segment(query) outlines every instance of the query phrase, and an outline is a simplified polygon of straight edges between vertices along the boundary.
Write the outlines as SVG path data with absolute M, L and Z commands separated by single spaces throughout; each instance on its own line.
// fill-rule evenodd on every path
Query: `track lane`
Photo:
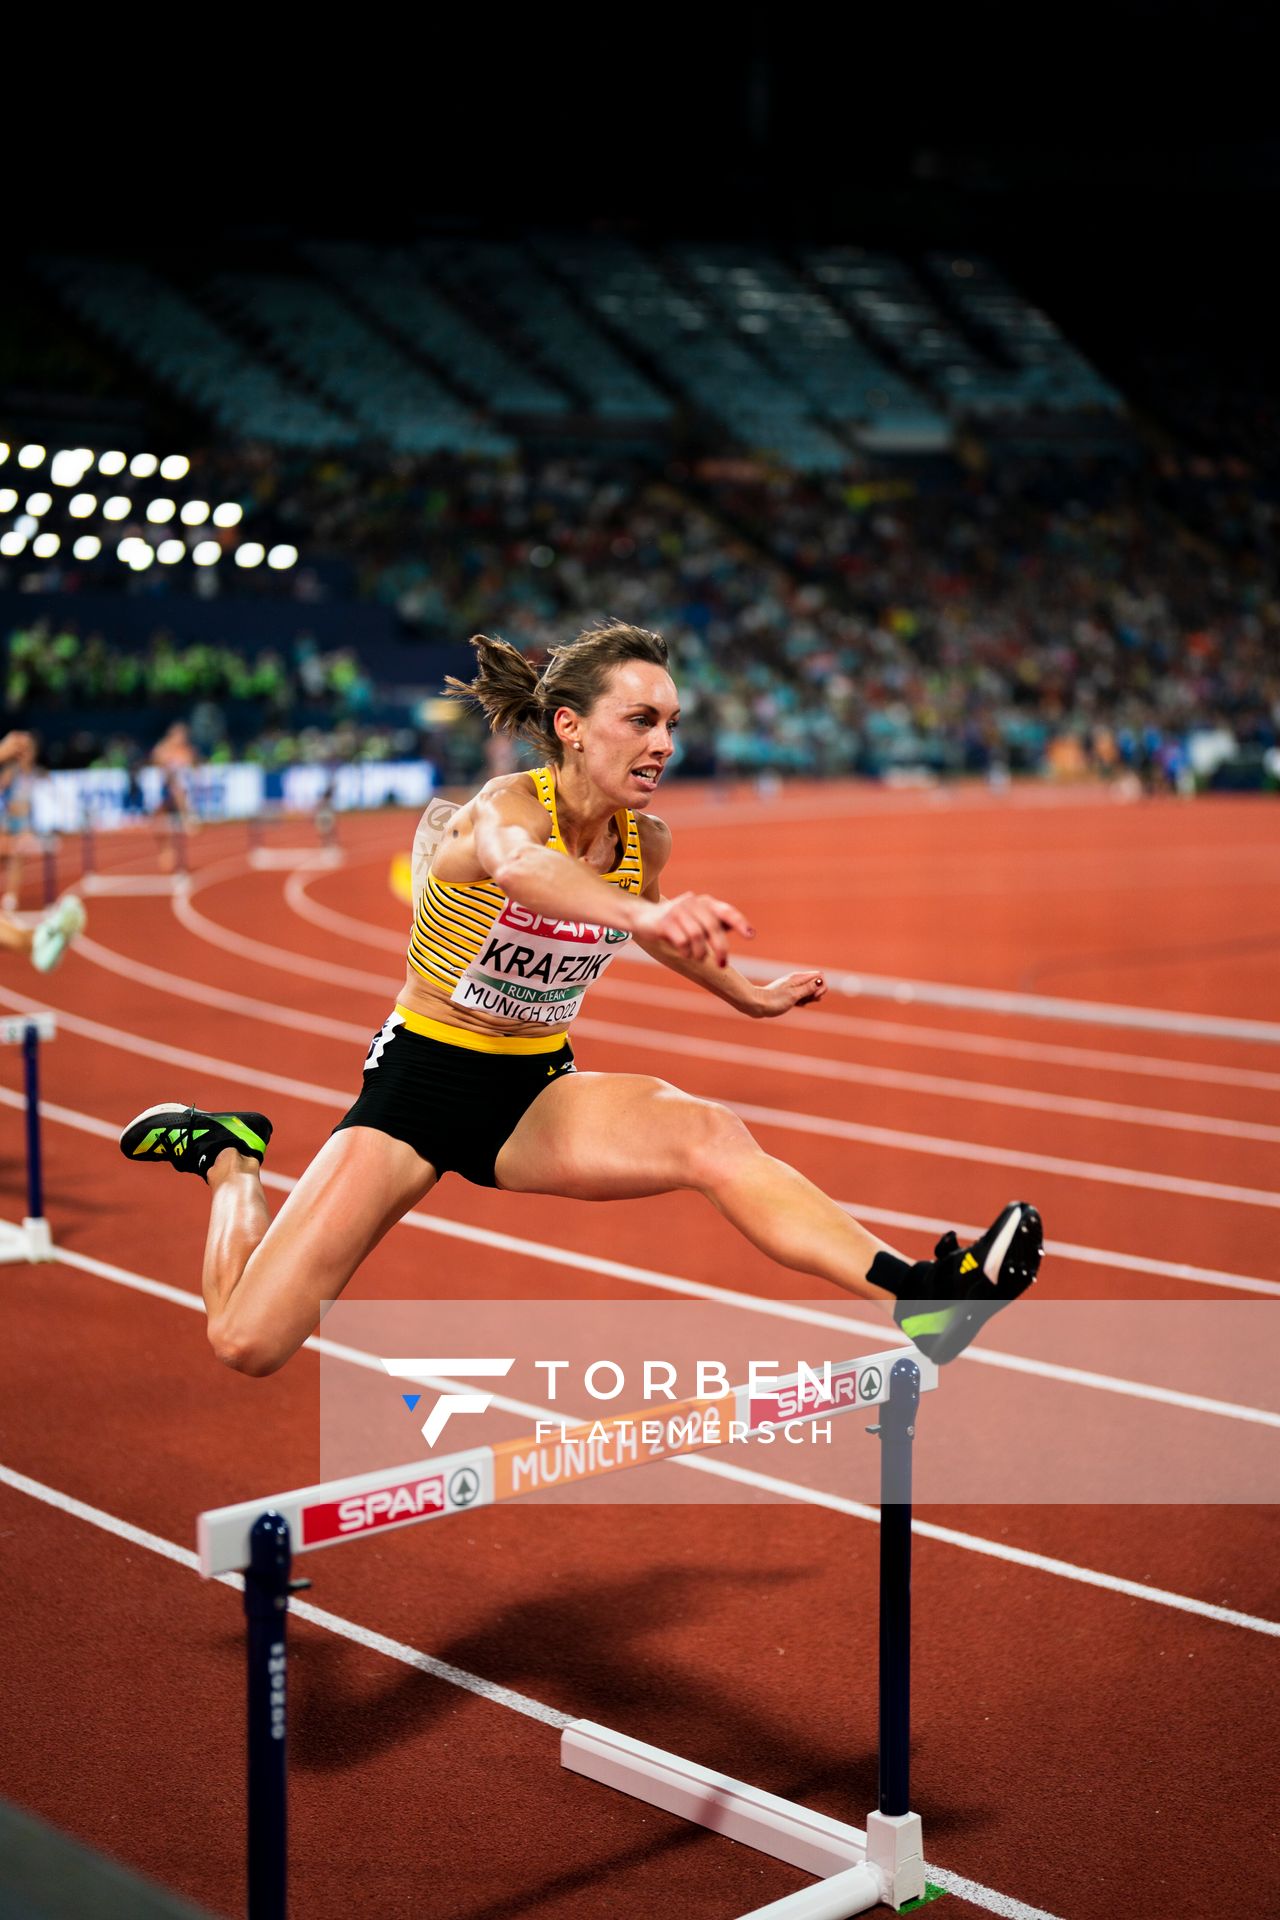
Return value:
M 492 1206 L 495 1204 L 503 1204 L 502 1200 L 497 1200 L 497 1196 L 480 1196 L 480 1200 L 483 1200 Z M 564 1210 L 560 1210 L 560 1226 L 564 1221 Z M 760 1029 L 752 1029 L 752 1037 L 758 1033 L 760 1033 Z M 1070 1910 L 1074 1913 L 1077 1908 L 1065 1908 L 1065 1910 Z M 986 1872 L 986 1878 L 990 1878 L 990 1872 Z M 984 1867 L 986 1869 L 986 1860 L 983 1861 Z M 1237 1053 L 1233 1058 L 1240 1058 Z M 195 1196 L 200 1200 L 201 1196 Z M 971 1212 L 971 1208 L 968 1209 L 967 1212 Z M 997 1606 L 1000 1601 L 996 1601 Z M 524 1202 L 522 1202 L 522 1206 L 524 1206 Z M 869 964 L 869 962 L 866 963 Z M 376 1023 L 376 1021 L 373 1022 Z M 1021 1029 L 1018 1030 L 1021 1031 Z M 461 1188 L 458 1189 L 461 1190 Z M 355 1559 L 355 1557 L 352 1558 Z M 1194 1736 L 1191 1737 L 1194 1738 Z M 1160 1796 L 1163 1797 L 1163 1795 Z
M 1247 1255 L 1257 1251 L 1256 1232 L 1241 1221 L 1231 1221 L 1224 1231 L 1206 1230 L 1208 1223 L 1197 1210 L 1195 1219 L 1187 1228 L 1176 1211 L 1172 1214 L 1163 1204 L 1152 1204 L 1152 1197 L 1142 1191 L 1142 1173 L 1136 1169 L 1128 1184 L 1136 1190 L 1124 1204 L 1123 1217 L 1135 1223 L 1138 1232 L 1129 1234 L 1129 1242 L 1134 1251 L 1148 1249 L 1165 1251 L 1160 1238 L 1175 1242 L 1166 1258 L 1178 1255 L 1194 1264 L 1220 1267 L 1238 1264 L 1243 1271 L 1250 1264 Z M 678 1076 L 692 1091 L 703 1092 L 712 1097 L 724 1097 L 725 1087 L 710 1066 L 705 1074 L 697 1071 L 704 1063 L 687 1061 L 681 1063 L 688 1069 Z M 909 1097 L 880 1094 L 875 1101 L 876 1120 L 865 1124 L 878 1126 L 892 1123 L 896 1117 L 910 1122 L 912 1115 Z M 973 1159 L 978 1160 L 985 1158 L 979 1150 L 985 1145 L 999 1145 L 1000 1127 L 1008 1125 L 1008 1117 L 997 1113 L 991 1127 L 975 1126 L 969 1132 L 978 1136 L 973 1142 Z M 285 1016 L 292 1014 L 302 1026 L 317 1017 L 330 1025 L 341 1024 L 343 1038 L 353 1038 L 359 1029 L 357 1021 L 333 1023 L 330 1016 L 316 1015 L 311 1010 L 295 1013 L 286 1006 Z M 1054 1198 L 1054 1217 L 1067 1221 L 1064 1237 L 1084 1239 L 1088 1236 L 1073 1225 L 1071 1213 L 1063 1214 L 1059 1202 Z M 365 1004 L 373 1010 L 367 1032 L 371 1032 L 385 1011 L 385 1000 L 371 993 Z M 936 1212 L 958 1214 L 973 1211 L 972 1200 L 967 1208 L 944 1198 L 937 1203 Z M 769 1081 L 762 1088 L 766 1099 L 748 1104 L 765 1105 L 776 1111 L 782 1107 Z M 806 1156 L 813 1148 L 807 1143 L 803 1152 L 797 1152 L 794 1141 L 788 1150 L 810 1172 L 813 1168 Z M 942 1196 L 948 1192 L 945 1169 L 940 1169 L 935 1190 Z M 830 1111 L 833 1102 L 810 1100 L 810 1110 Z M 906 1206 L 910 1203 L 898 1189 L 889 1200 L 890 1205 Z M 181 984 L 197 1000 L 200 992 L 199 986 L 184 979 Z M 1195 1246 L 1186 1244 L 1186 1231 L 1198 1232 L 1199 1238 Z M 1113 1201 L 1109 1210 L 1113 1219 L 1121 1218 L 1122 1209 Z M 815 1175 L 821 1184 L 832 1186 L 833 1180 L 819 1171 Z M 1208 1186 L 1238 1184 L 1248 1187 L 1249 1181 L 1237 1182 L 1208 1182 Z M 1195 1151 L 1194 1142 L 1179 1143 L 1191 1157 Z M 1181 1177 L 1196 1183 L 1200 1177 L 1194 1172 Z M 981 1110 L 976 1108 L 971 1117 L 966 1110 L 966 1118 L 981 1119 Z M 193 958 L 188 964 L 187 972 L 193 972 L 199 963 Z M 1157 1144 L 1158 1151 L 1168 1147 L 1169 1141 L 1161 1139 Z M 311 993 L 325 992 L 312 982 Z M 894 1101 L 900 1101 L 905 1111 L 897 1112 Z M 1043 1116 L 1047 1127 L 1053 1124 L 1050 1116 Z M 1107 1209 L 1107 1197 L 1102 1195 L 1101 1205 Z M 128 971 L 127 963 L 120 961 L 121 970 Z M 209 955 L 205 952 L 203 964 L 207 967 Z M 983 1136 L 996 1134 L 996 1139 L 988 1140 Z M 858 1183 L 865 1187 L 867 1180 L 863 1177 Z M 1037 1151 L 1033 1142 L 1026 1150 Z M 1151 1221 L 1150 1231 L 1146 1231 L 1147 1218 Z M 583 1063 L 592 1064 L 588 1054 Z M 1260 1154 L 1268 1151 L 1258 1146 Z M 841 1157 L 847 1157 L 847 1148 Z

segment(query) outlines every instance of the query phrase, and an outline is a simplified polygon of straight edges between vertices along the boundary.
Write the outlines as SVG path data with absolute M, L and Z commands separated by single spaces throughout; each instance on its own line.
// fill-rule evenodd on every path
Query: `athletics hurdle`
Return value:
M 921 1822 L 909 1806 L 909 1681 L 912 1446 L 920 1392 L 937 1385 L 937 1367 L 913 1349 L 898 1348 L 830 1366 L 828 1392 L 796 1373 L 763 1398 L 744 1385 L 717 1395 L 605 1418 L 563 1431 L 559 1443 L 529 1436 L 201 1513 L 197 1527 L 199 1568 L 205 1578 L 243 1572 L 248 1634 L 248 1786 L 249 1920 L 285 1920 L 287 1897 L 287 1618 L 292 1555 L 659 1460 L 675 1461 L 724 1443 L 732 1432 L 756 1434 L 850 1411 L 883 1409 L 871 1432 L 881 1439 L 879 1804 L 862 1831 L 589 1721 L 572 1722 L 561 1733 L 561 1765 L 819 1876 L 819 1883 L 756 1911 L 744 1920 L 845 1920 L 883 1902 L 897 1910 L 926 1893 Z M 660 1428 L 660 1437 L 640 1450 L 635 1440 L 642 1421 Z M 782 1413 L 778 1399 L 788 1389 L 802 1411 Z
M 0 1221 L 0 1264 L 46 1261 L 55 1257 L 49 1226 L 43 1215 L 43 1193 L 39 1092 L 39 1042 L 55 1038 L 56 1024 L 54 1012 L 41 1011 L 0 1018 L 0 1043 L 22 1045 L 24 1066 L 27 1193 L 27 1212 L 20 1226 Z

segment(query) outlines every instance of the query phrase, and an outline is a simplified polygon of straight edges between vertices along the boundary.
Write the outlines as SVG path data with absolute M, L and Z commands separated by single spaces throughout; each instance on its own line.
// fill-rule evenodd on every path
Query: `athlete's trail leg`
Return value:
M 274 1221 L 270 1220 L 256 1160 L 228 1149 L 218 1156 L 207 1176 L 212 1202 L 203 1273 L 209 1339 L 218 1357 L 238 1371 L 258 1375 L 274 1372 L 315 1330 L 324 1303 L 339 1296 L 370 1250 L 437 1183 L 434 1169 L 405 1143 L 370 1128 L 354 1127 L 332 1134 L 295 1186 Z

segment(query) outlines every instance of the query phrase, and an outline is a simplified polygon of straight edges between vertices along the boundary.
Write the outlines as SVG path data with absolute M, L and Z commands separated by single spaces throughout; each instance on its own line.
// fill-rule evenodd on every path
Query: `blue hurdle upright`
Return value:
M 758 1432 L 849 1411 L 876 1412 L 878 1423 L 867 1430 L 880 1438 L 879 1629 L 879 1802 L 864 1831 L 588 1720 L 568 1721 L 561 1730 L 562 1766 L 815 1875 L 818 1881 L 742 1918 L 746 1920 L 844 1920 L 883 1904 L 898 1910 L 926 1895 L 921 1818 L 909 1808 L 912 1449 L 921 1390 L 937 1385 L 938 1369 L 923 1356 L 900 1347 L 833 1366 L 828 1397 L 811 1396 L 791 1422 L 773 1412 L 742 1418 L 751 1405 L 749 1388 L 730 1389 L 721 1399 L 726 1412 L 736 1406 L 745 1431 Z M 498 1443 L 205 1512 L 198 1524 L 199 1565 L 206 1578 L 243 1572 L 248 1651 L 248 1920 L 287 1920 L 287 1623 L 293 1554 L 489 1504 L 532 1490 L 508 1469 L 528 1441 Z M 673 1442 L 666 1458 L 716 1447 L 718 1439 L 706 1426 Z M 584 1459 L 566 1470 L 564 1483 L 610 1469 Z M 712 1404 L 692 1401 L 667 1410 L 673 1436 L 689 1410 Z M 593 1431 L 635 1419 L 623 1414 L 593 1423 Z
M 39 1042 L 54 1039 L 56 1030 L 55 1014 L 45 1011 L 0 1017 L 0 1043 L 21 1046 L 23 1052 L 27 1191 L 26 1214 L 20 1226 L 0 1221 L 0 1264 L 46 1261 L 55 1257 L 49 1225 L 44 1217 L 39 1088 Z

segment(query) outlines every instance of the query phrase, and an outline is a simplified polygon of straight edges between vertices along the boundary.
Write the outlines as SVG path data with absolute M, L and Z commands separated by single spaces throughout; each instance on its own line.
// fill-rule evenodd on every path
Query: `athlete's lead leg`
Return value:
M 1038 1212 L 1023 1201 L 1008 1204 L 985 1233 L 965 1247 L 952 1232 L 937 1243 L 932 1260 L 910 1262 L 869 1232 L 797 1170 L 763 1152 L 737 1117 L 723 1107 L 684 1095 L 662 1081 L 634 1076 L 574 1075 L 563 1077 L 539 1095 L 499 1154 L 496 1174 L 502 1187 L 589 1199 L 637 1197 L 685 1187 L 700 1191 L 761 1251 L 783 1266 L 821 1276 L 848 1291 L 892 1305 L 896 1322 L 925 1353 L 941 1364 L 958 1356 L 990 1318 L 1033 1284 L 1042 1257 L 1043 1235 Z
M 796 1169 L 762 1151 L 742 1122 L 725 1107 L 688 1096 L 663 1081 L 643 1076 L 582 1073 L 564 1076 L 541 1093 L 504 1146 L 496 1164 L 499 1185 L 515 1191 L 536 1191 L 589 1200 L 646 1196 L 687 1187 L 702 1192 L 758 1249 L 783 1266 L 820 1276 L 862 1296 L 892 1303 L 894 1295 L 866 1277 L 877 1253 L 895 1251 L 863 1227 Z

